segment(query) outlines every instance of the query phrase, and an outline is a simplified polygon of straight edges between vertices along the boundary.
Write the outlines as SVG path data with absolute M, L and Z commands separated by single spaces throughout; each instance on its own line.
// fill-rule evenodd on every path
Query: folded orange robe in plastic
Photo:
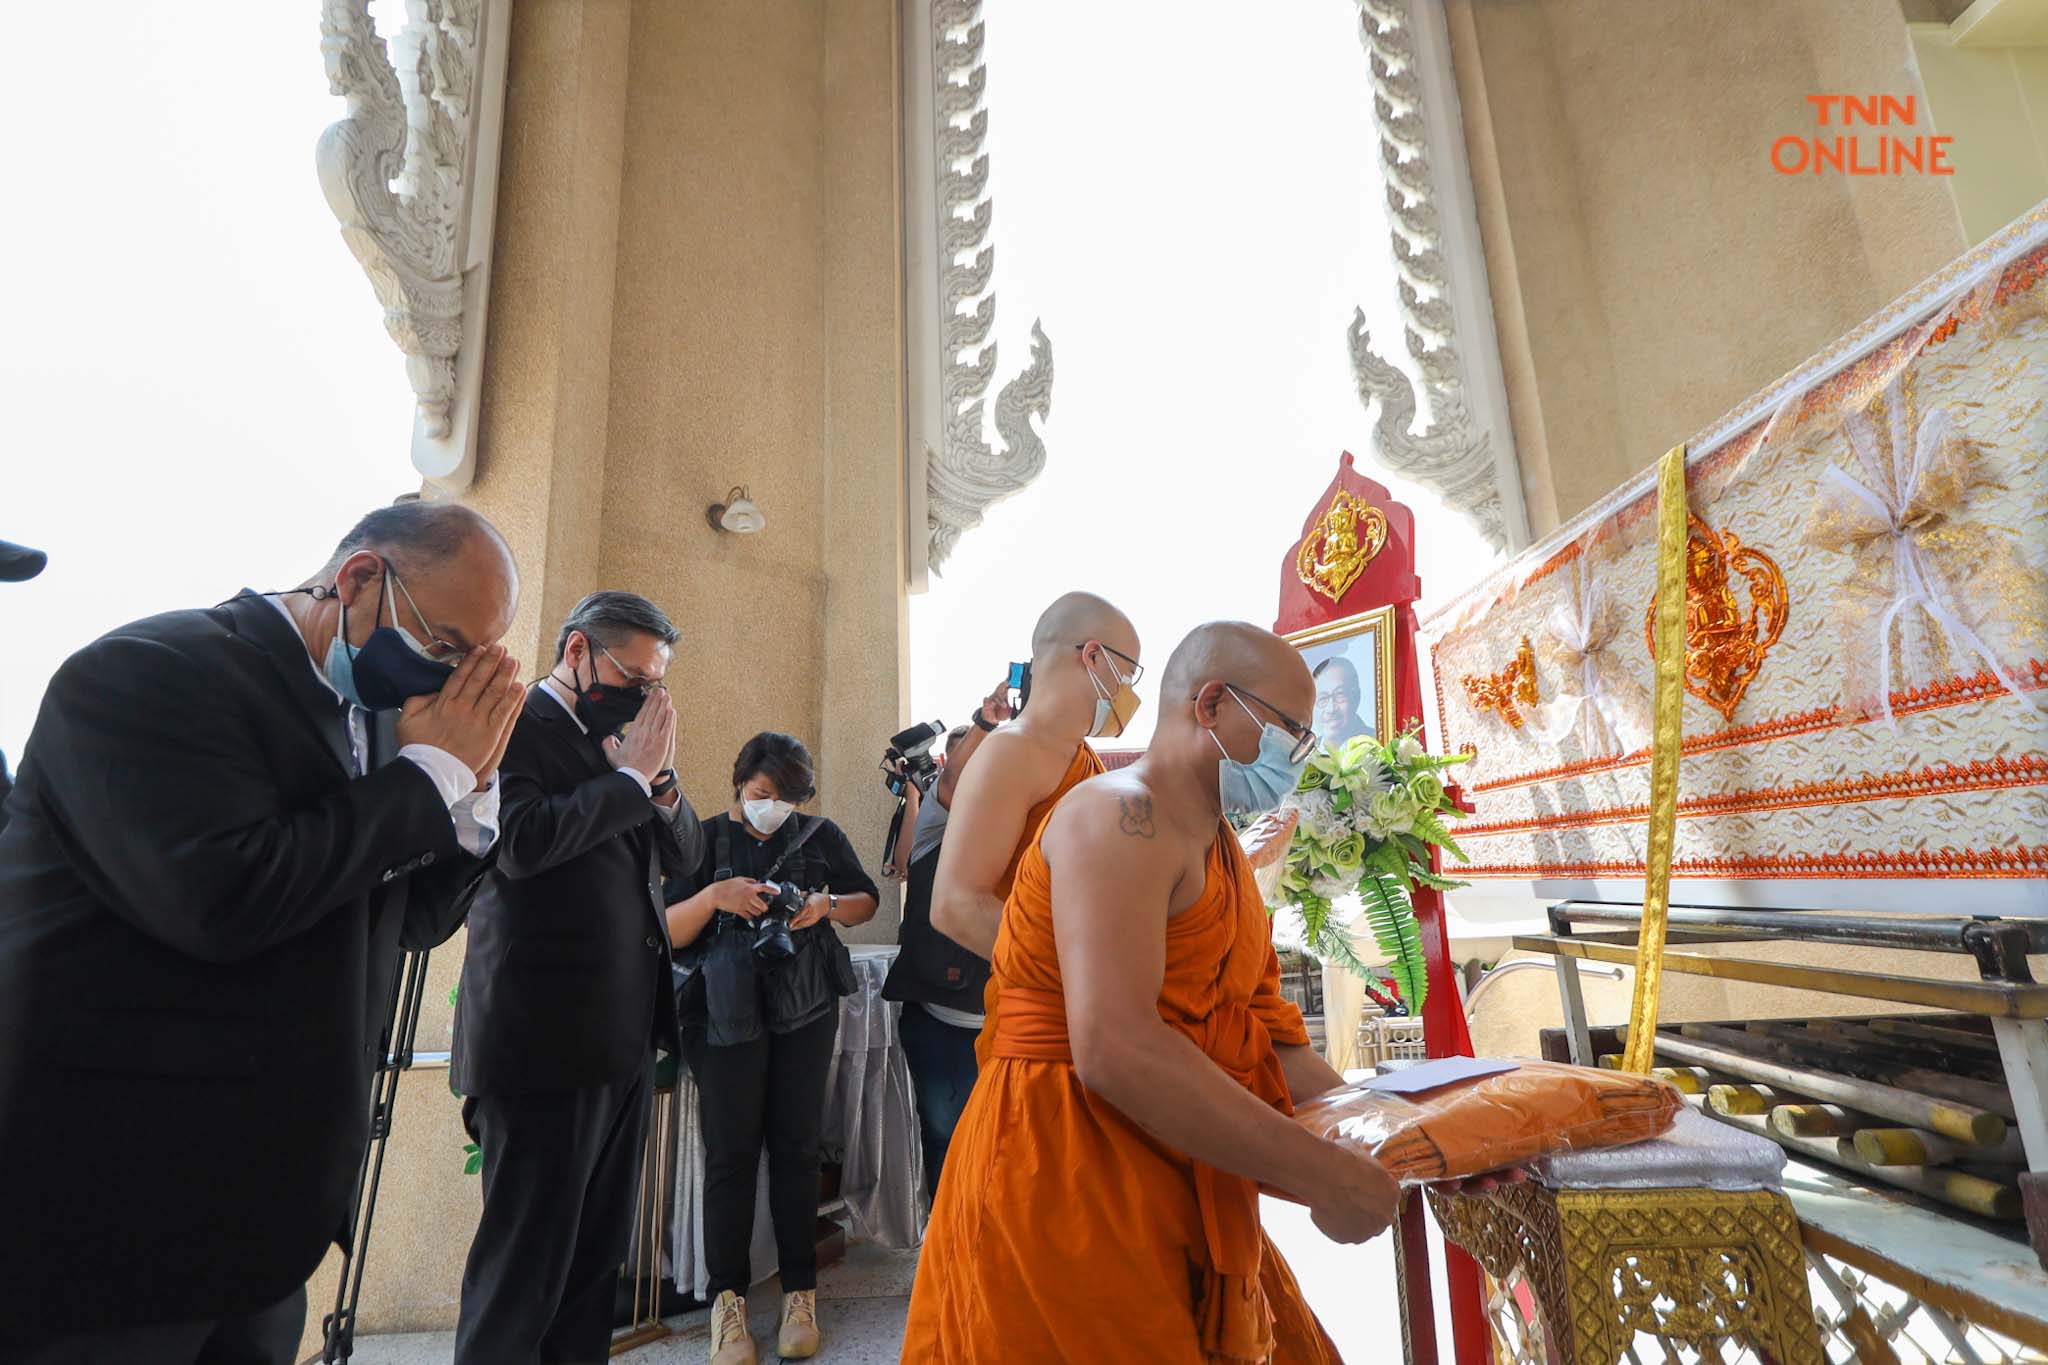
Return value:
M 1258 1187 L 1163 1146 L 1081 1084 L 1071 1062 L 1046 863 L 1034 844 L 1018 871 L 993 961 L 1003 1009 L 988 1035 L 992 1050 L 954 1135 L 913 1293 L 901 1359 L 950 1365 L 1138 1360 L 1174 1365 L 1275 1361 L 1316 1365 L 1340 1359 L 1260 1228 Z M 1275 1044 L 1307 1045 L 1299 1011 L 1281 996 L 1268 916 L 1235 835 L 1220 826 L 1201 898 L 1167 925 L 1166 968 L 1158 1012 L 1241 1084 L 1284 1113 L 1292 1109 Z

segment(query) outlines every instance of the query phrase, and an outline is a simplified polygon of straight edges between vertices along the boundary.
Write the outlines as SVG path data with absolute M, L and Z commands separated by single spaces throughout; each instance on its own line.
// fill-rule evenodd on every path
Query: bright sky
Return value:
M 1138 624 L 1150 669 L 1127 744 L 1142 744 L 1157 716 L 1159 664 L 1192 626 L 1219 617 L 1273 623 L 1283 555 L 1346 448 L 1370 461 L 1370 417 L 1356 396 L 1345 338 L 1354 307 L 1363 305 L 1383 352 L 1403 365 L 1367 69 L 1353 0 L 1284 0 L 1248 9 L 1232 0 L 1182 4 L 1164 24 L 1156 7 L 1077 0 L 987 5 L 988 81 L 1000 363 L 992 393 L 1028 361 L 1030 321 L 1041 316 L 1055 353 L 1047 471 L 966 537 L 928 595 L 911 600 L 912 698 L 917 717 L 958 723 L 1027 649 L 1034 617 L 1061 590 L 1087 587 L 1116 601 Z M 1440 600 L 1476 577 L 1492 552 L 1461 518 L 1441 515 L 1435 495 L 1379 474 L 1418 514 L 1425 600 Z
M 1034 615 L 1060 589 L 1082 585 L 1108 594 L 1134 616 L 1155 666 L 1189 626 L 1217 616 L 1271 622 L 1281 554 L 1345 448 L 1369 457 L 1369 421 L 1354 392 L 1343 334 L 1355 304 L 1399 347 L 1366 70 L 1352 0 L 1293 0 L 1257 7 L 1203 0 L 1162 25 L 1153 6 L 990 0 L 989 36 L 1002 381 L 1026 360 L 1030 319 L 1042 315 L 1057 357 L 1047 473 L 966 539 L 932 593 L 912 601 L 913 697 L 917 713 L 958 722 L 1025 646 Z M 0 339 L 8 424 L 0 455 L 0 537 L 49 550 L 51 567 L 33 584 L 0 586 L 0 747 L 18 759 L 48 677 L 67 654 L 110 627 L 144 615 L 300 581 L 357 514 L 417 485 L 408 460 L 411 395 L 365 279 L 343 244 L 312 172 L 315 139 L 342 110 L 323 79 L 315 6 L 238 0 L 191 12 L 138 0 L 94 11 L 94 98 L 79 100 L 76 69 L 62 62 L 19 62 L 0 93 L 8 127 L 48 126 L 48 136 L 17 138 L 15 180 L 35 207 L 1 222 L 14 323 Z M 1435 497 L 1388 479 L 1424 516 L 1421 572 L 1431 599 L 1470 579 L 1487 552 L 1461 520 L 1434 515 Z M 60 53 L 76 45 L 75 18 L 63 6 L 28 6 L 10 17 L 17 51 Z M 1155 667 L 1131 739 L 1141 743 L 1157 713 Z
M 7 419 L 0 441 L 0 537 L 49 551 L 50 567 L 30 584 L 0 586 L 0 746 L 17 762 L 49 675 L 70 652 L 117 624 L 165 609 L 212 604 L 244 587 L 289 587 L 314 570 L 360 511 L 419 486 L 409 462 L 411 392 L 365 277 L 345 247 L 313 173 L 313 145 L 342 105 L 326 92 L 315 4 L 248 0 L 194 7 L 133 1 L 93 8 L 87 36 L 75 6 L 12 6 L 8 35 L 17 59 L 0 89 L 0 124 L 13 129 L 14 210 L 0 218 L 0 256 L 9 261 L 9 325 L 0 331 L 0 380 Z M 89 75 L 71 57 L 84 42 L 92 49 Z

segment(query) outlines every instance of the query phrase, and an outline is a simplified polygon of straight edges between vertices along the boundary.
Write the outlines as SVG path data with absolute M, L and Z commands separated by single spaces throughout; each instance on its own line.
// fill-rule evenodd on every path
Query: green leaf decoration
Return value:
M 1360 885 L 1369 924 L 1382 953 L 1389 960 L 1385 970 L 1394 980 L 1401 997 L 1412 1013 L 1420 1014 L 1428 989 L 1419 927 L 1404 886 L 1390 876 L 1368 876 Z
M 1441 892 L 1462 889 L 1471 886 L 1469 882 L 1449 878 L 1428 870 L 1426 866 L 1416 866 L 1411 864 L 1409 875 L 1414 884 Z
M 479 1145 L 472 1142 L 464 1145 L 465 1160 L 463 1170 L 464 1175 L 479 1175 L 483 1162 L 483 1156 Z
M 458 985 L 451 988 L 448 994 L 448 1003 L 452 1009 L 456 1006 L 459 989 L 459 982 Z
M 1425 811 L 1417 816 L 1414 825 L 1415 833 L 1423 839 L 1442 848 L 1462 863 L 1470 860 L 1459 847 L 1437 814 Z

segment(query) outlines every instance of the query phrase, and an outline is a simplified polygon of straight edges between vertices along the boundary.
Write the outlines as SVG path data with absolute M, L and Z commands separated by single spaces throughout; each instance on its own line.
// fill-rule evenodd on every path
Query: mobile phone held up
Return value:
M 1031 685 L 1031 666 L 1029 662 L 1012 662 L 1009 667 L 1007 687 L 1017 694 L 1013 704 L 1013 712 L 1020 713 L 1028 701 Z

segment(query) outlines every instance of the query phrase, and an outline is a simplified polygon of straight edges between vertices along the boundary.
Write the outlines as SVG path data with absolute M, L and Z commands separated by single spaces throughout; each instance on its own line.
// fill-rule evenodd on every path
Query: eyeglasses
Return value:
M 653 677 L 643 677 L 628 668 L 604 645 L 591 641 L 603 656 L 610 661 L 626 681 L 626 686 L 642 688 L 649 690 L 665 690 L 665 684 L 662 679 Z
M 1273 715 L 1295 739 L 1295 744 L 1289 755 L 1289 762 L 1298 764 L 1306 760 L 1314 751 L 1318 743 L 1318 736 L 1314 731 L 1258 695 L 1236 685 L 1225 683 L 1226 688 L 1243 703 L 1244 699 L 1254 701 Z
M 1144 677 L 1145 667 L 1136 660 L 1116 649 L 1098 640 L 1075 645 L 1076 651 L 1085 651 L 1088 643 L 1095 643 L 1106 653 L 1112 656 L 1127 667 L 1129 674 L 1120 680 L 1128 685 L 1134 686 Z
M 457 662 L 468 652 L 468 648 L 443 639 L 437 635 L 387 560 L 385 567 L 387 577 L 414 614 L 425 640 L 424 656 L 437 662 Z M 396 626 L 396 606 L 394 602 L 393 621 Z

